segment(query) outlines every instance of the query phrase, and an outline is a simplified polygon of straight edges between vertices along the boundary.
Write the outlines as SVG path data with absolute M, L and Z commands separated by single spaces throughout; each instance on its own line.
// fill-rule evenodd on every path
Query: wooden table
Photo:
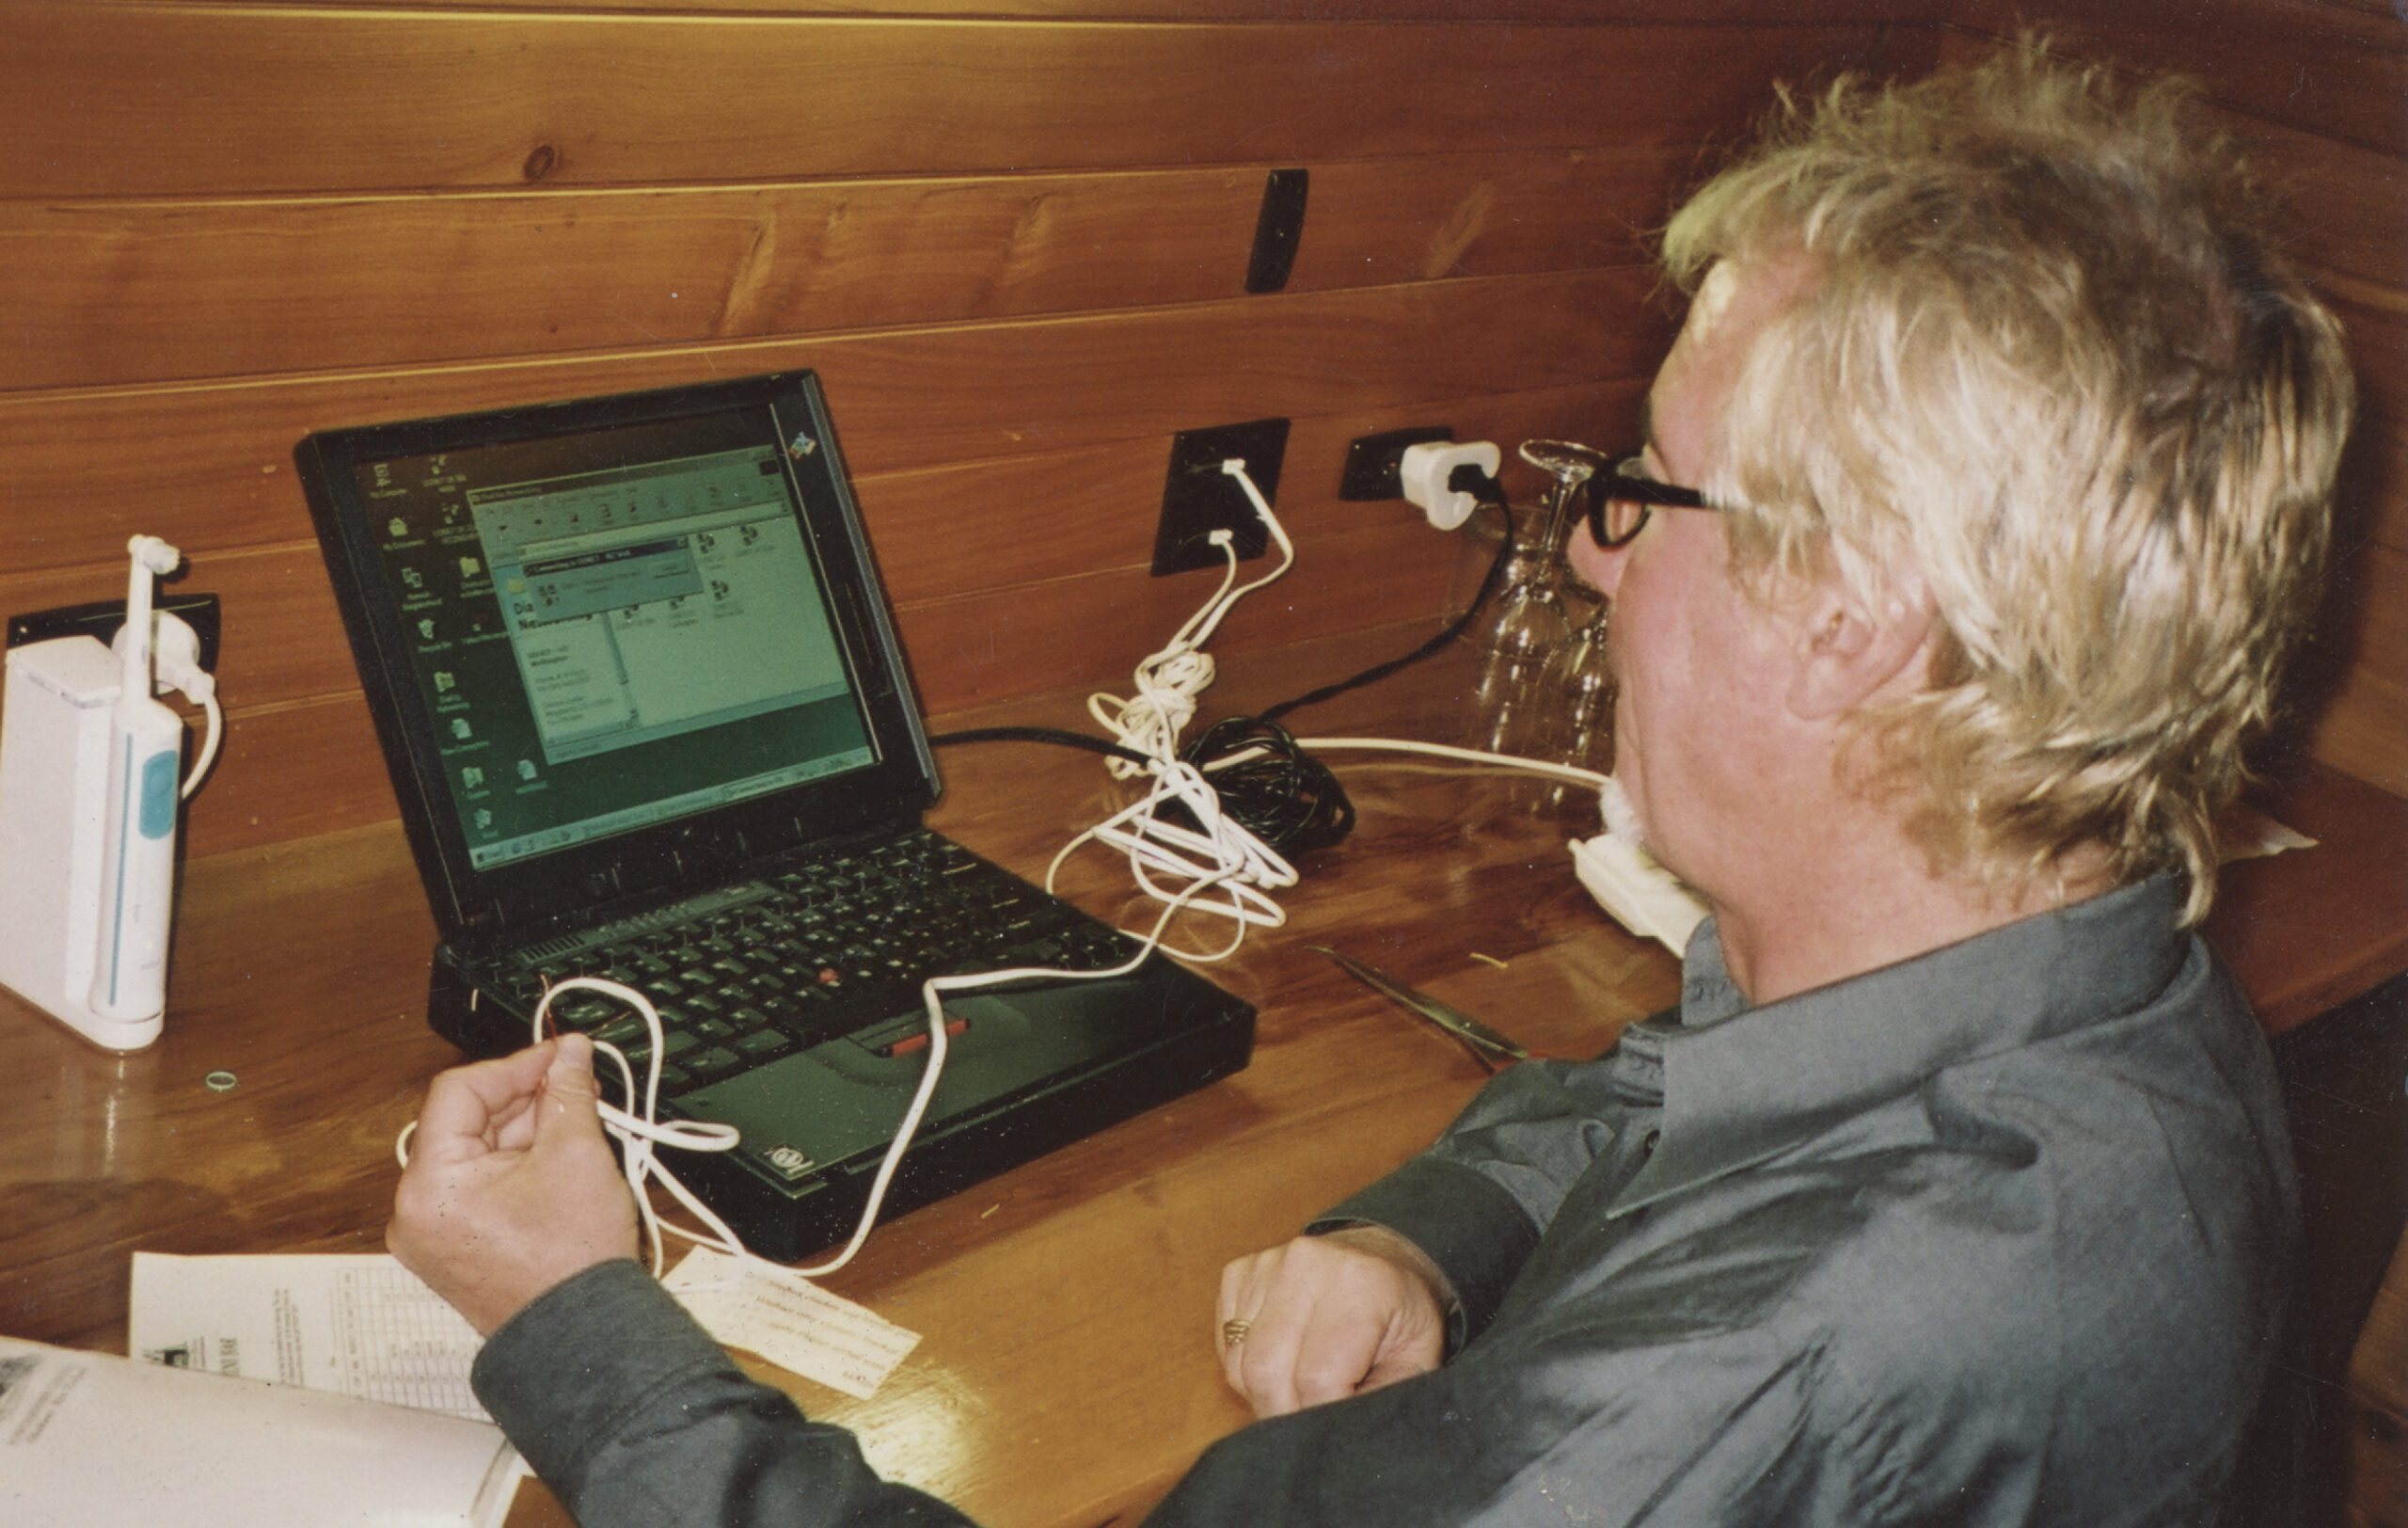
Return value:
M 813 1413 L 855 1425 L 876 1465 L 999 1525 L 1096 1525 L 1139 1515 L 1209 1442 L 1247 1420 L 1217 1372 L 1212 1314 L 1218 1270 L 1228 1259 L 1272 1242 L 1427 1142 L 1484 1075 L 1459 1047 L 1359 987 L 1305 946 L 1341 947 L 1487 1019 L 1541 1053 L 1586 1056 L 1677 995 L 1676 963 L 1603 919 L 1573 879 L 1562 841 L 1590 824 L 1538 806 L 1531 785 L 1424 763 L 1333 756 L 1361 817 L 1349 842 L 1304 858 L 1285 929 L 1257 931 L 1214 978 L 1261 1009 L 1254 1062 L 1238 1075 L 889 1224 L 829 1286 L 924 1335 L 918 1349 L 876 1397 L 862 1403 L 765 1368 Z M 422 1023 L 431 921 L 396 822 L 193 862 L 186 869 L 166 1035 L 148 1051 L 112 1057 L 0 993 L 0 1072 L 14 1083 L 0 1127 L 0 1333 L 123 1352 L 131 1252 L 375 1251 L 396 1177 L 391 1143 L 436 1072 L 459 1058 Z M 950 786 L 934 825 L 1022 873 L 1037 877 L 1061 842 L 1124 799 L 1097 760 L 1059 749 L 1010 743 L 950 748 L 940 757 Z M 1452 658 L 1299 716 L 1305 733 L 1456 738 L 1465 723 L 1466 670 Z M 1226 666 L 1208 714 L 1255 708 L 1405 645 L 1396 630 Z M 1071 863 L 1064 889 L 1085 906 L 1139 928 L 1150 915 L 1109 857 L 1090 850 Z M 1076 696 L 944 719 L 944 724 L 1084 724 Z M 2305 915 L 2260 893 L 2242 931 Z M 531 1490 L 513 1521 L 563 1521 L 557 1507 Z M 222 1070 L 238 1080 L 220 1093 L 202 1080 Z

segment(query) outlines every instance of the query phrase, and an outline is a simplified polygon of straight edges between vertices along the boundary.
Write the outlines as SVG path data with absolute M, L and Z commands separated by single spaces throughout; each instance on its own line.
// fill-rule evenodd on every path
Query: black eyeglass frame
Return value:
M 1662 482 L 1645 473 L 1642 455 L 1632 454 L 1617 460 L 1609 469 L 1592 477 L 1586 485 L 1588 500 L 1586 518 L 1589 532 L 1600 548 L 1612 549 L 1627 543 L 1644 528 L 1654 506 L 1710 510 L 1717 508 L 1699 490 Z M 1635 502 L 1639 512 L 1620 535 L 1609 535 L 1608 515 L 1611 504 Z

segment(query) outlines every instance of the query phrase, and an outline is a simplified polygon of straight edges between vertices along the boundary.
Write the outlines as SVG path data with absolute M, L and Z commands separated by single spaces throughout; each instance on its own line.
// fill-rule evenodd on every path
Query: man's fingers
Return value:
M 1223 1321 L 1234 1318 L 1249 1322 L 1241 1343 L 1224 1345 L 1222 1356 L 1228 1380 L 1260 1416 L 1274 1416 L 1348 1394 L 1371 1363 L 1371 1349 L 1361 1324 L 1329 1297 L 1327 1250 L 1309 1240 L 1300 1240 L 1239 1260 L 1224 1270 Z
M 593 1041 L 581 1034 L 570 1033 L 555 1041 L 556 1050 L 545 1076 L 544 1108 L 540 1112 L 536 1133 L 546 1135 L 563 1124 L 575 1127 L 581 1134 L 599 1134 L 597 1106 L 600 1094 L 592 1070 L 594 1054 Z
M 412 1143 L 413 1160 L 453 1161 L 484 1154 L 497 1146 L 499 1132 L 527 1107 L 542 1085 L 552 1060 L 556 1044 L 549 1041 L 510 1056 L 440 1073 L 430 1087 Z
M 1358 1322 L 1336 1323 L 1323 1322 L 1303 1332 L 1289 1363 L 1290 1388 L 1295 1407 L 1314 1406 L 1354 1395 L 1363 1385 L 1378 1356 L 1378 1328 Z
M 1244 1378 L 1244 1345 L 1251 1340 L 1251 1323 L 1260 1305 L 1259 1292 L 1254 1287 L 1252 1269 L 1267 1253 L 1254 1253 L 1225 1265 L 1216 1307 L 1217 1324 L 1215 1329 L 1218 1351 L 1227 1382 L 1243 1396 L 1246 1393 Z M 1231 1322 L 1245 1321 L 1249 1328 L 1239 1341 L 1230 1341 Z
M 1223 1345 L 1221 1358 L 1228 1382 L 1263 1417 L 1350 1396 L 1436 1367 L 1445 1337 L 1434 1299 L 1419 1273 L 1379 1251 L 1328 1238 L 1304 1238 L 1233 1262 L 1225 1270 L 1217 1307 L 1221 1321 L 1247 1321 L 1242 1342 Z
M 1287 1374 L 1300 1328 L 1269 1300 L 1287 1250 L 1278 1247 L 1234 1261 L 1225 1268 L 1217 1308 L 1221 1316 L 1220 1354 L 1227 1382 L 1262 1416 L 1296 1409 Z M 1231 1321 L 1246 1323 L 1238 1341 L 1229 1341 Z
M 1302 1405 L 1295 1383 L 1295 1361 L 1304 1334 L 1304 1324 L 1279 1313 L 1268 1311 L 1259 1315 L 1243 1342 L 1232 1352 L 1236 1372 L 1231 1383 L 1259 1416 L 1274 1416 L 1298 1409 Z

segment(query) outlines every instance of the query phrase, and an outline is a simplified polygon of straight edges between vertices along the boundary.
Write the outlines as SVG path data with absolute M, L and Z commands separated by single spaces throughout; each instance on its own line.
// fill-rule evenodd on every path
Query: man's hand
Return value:
M 483 1334 L 489 1335 L 533 1298 L 588 1266 L 638 1252 L 633 1202 L 599 1122 L 590 1040 L 571 1034 L 504 1058 L 448 1071 L 435 1079 L 420 1115 L 386 1236 L 389 1250 L 453 1306 Z
M 1233 1262 L 1223 1271 L 1218 1319 L 1251 1323 L 1239 1343 L 1222 1339 L 1222 1358 L 1228 1383 L 1264 1418 L 1384 1386 L 1437 1367 L 1443 1355 L 1447 1309 L 1452 1299 L 1443 1276 L 1419 1249 L 1392 1232 L 1369 1225 L 1300 1239 Z

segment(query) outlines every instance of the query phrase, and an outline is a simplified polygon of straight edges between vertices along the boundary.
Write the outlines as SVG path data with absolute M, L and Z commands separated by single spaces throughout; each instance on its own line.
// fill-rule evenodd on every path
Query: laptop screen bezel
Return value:
M 506 929 L 520 936 L 569 918 L 706 887 L 781 850 L 907 825 L 936 800 L 941 786 L 900 645 L 817 377 L 806 370 L 643 391 L 314 432 L 296 446 L 294 455 L 415 858 L 447 944 Z M 875 760 L 858 769 L 482 869 L 476 867 L 451 792 L 435 719 L 420 699 L 403 614 L 383 574 L 374 513 L 359 491 L 359 469 L 380 462 L 738 412 L 758 413 L 761 442 L 774 447 L 861 708 Z

